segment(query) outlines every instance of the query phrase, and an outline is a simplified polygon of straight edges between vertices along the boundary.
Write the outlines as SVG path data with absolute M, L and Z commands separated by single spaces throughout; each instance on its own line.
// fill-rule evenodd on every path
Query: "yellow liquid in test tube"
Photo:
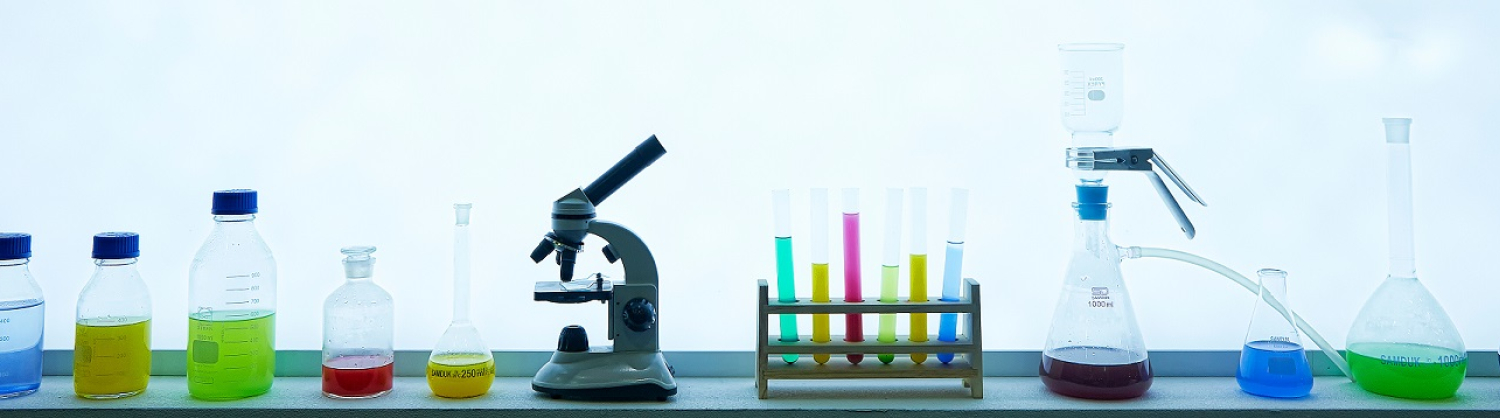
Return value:
M 927 289 L 927 254 L 911 254 L 910 259 L 911 282 L 910 297 L 910 302 L 928 302 Z M 928 342 L 928 333 L 927 328 L 928 322 L 926 313 L 912 313 L 910 320 L 910 332 L 909 339 L 913 342 Z M 927 353 L 914 353 L 910 355 L 912 361 L 919 364 L 925 361 L 927 357 Z
M 829 264 L 812 264 L 812 274 L 813 292 L 812 301 L 818 303 L 825 303 L 830 302 L 829 293 Z M 827 342 L 831 341 L 829 326 L 829 314 L 813 314 L 813 342 Z M 830 354 L 814 354 L 814 360 L 819 364 L 825 364 L 830 358 Z
M 489 391 L 493 383 L 495 367 L 493 359 L 482 354 L 446 354 L 434 356 L 429 362 L 426 375 L 429 386 L 436 396 L 448 398 L 468 398 L 484 395 Z
M 96 320 L 84 320 L 76 324 L 73 372 L 75 393 L 80 397 L 100 399 L 128 397 L 143 392 L 148 384 L 151 363 L 150 340 L 150 319 L 123 324 L 115 318 Z

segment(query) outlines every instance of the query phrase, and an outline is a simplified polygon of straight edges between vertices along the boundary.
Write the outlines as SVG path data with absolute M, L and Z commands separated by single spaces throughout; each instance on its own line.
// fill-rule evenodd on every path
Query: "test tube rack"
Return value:
M 924 302 L 903 301 L 890 303 L 868 300 L 864 302 L 846 302 L 838 300 L 822 303 L 800 300 L 793 302 L 781 302 L 770 297 L 767 280 L 759 280 L 758 327 L 756 373 L 756 388 L 760 399 L 767 399 L 767 381 L 774 379 L 799 379 L 810 380 L 833 379 L 944 378 L 960 378 L 975 399 L 983 398 L 981 315 L 979 282 L 967 277 L 964 281 L 964 296 L 958 301 L 933 300 Z M 878 342 L 874 335 L 867 335 L 864 342 L 844 342 L 844 335 L 831 335 L 831 342 L 814 343 L 811 335 L 800 335 L 797 342 L 784 342 L 772 335 L 769 323 L 775 314 L 907 314 L 912 313 L 959 313 L 963 331 L 952 341 L 939 341 L 937 335 L 930 335 L 927 342 L 912 342 L 907 335 L 900 335 L 894 343 Z M 866 354 L 866 358 L 860 365 L 850 364 L 842 358 L 835 358 L 821 365 L 806 356 L 789 365 L 779 357 L 783 354 L 816 355 Z M 929 358 L 924 363 L 914 363 L 904 355 L 887 365 L 875 359 L 876 354 L 906 354 L 929 353 Z M 935 360 L 936 353 L 955 353 L 954 360 L 946 364 Z

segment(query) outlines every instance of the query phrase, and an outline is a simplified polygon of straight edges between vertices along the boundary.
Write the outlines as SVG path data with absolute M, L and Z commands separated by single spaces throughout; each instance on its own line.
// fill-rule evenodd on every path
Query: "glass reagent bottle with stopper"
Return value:
M 1310 393 L 1313 385 L 1313 377 L 1297 330 L 1291 321 L 1292 310 L 1287 298 L 1286 272 L 1274 269 L 1263 269 L 1258 272 L 1259 278 L 1259 291 L 1257 301 L 1254 307 L 1236 375 L 1238 384 L 1243 391 L 1260 396 L 1282 398 L 1304 397 Z M 1274 302 L 1283 307 L 1288 314 L 1284 316 L 1270 304 Z
M 148 385 L 151 361 L 150 345 L 152 306 L 148 290 L 136 267 L 139 256 L 139 235 L 129 232 L 106 232 L 93 237 L 93 256 L 96 267 L 95 272 L 80 294 L 77 305 L 73 372 L 75 394 L 81 397 L 95 399 L 109 399 L 133 396 L 144 391 Z
M 324 395 L 331 398 L 373 398 L 389 393 L 393 384 L 393 332 L 394 314 L 392 297 L 372 280 L 375 259 L 370 255 L 377 249 L 372 246 L 343 247 L 346 282 L 329 295 L 324 304 L 324 339 L 322 353 L 322 378 Z
M 1092 399 L 1126 399 L 1142 396 L 1151 387 L 1152 371 L 1119 267 L 1122 258 L 1117 246 L 1109 239 L 1107 219 L 1107 186 L 1079 184 L 1076 188 L 1078 221 L 1075 227 L 1074 247 L 1039 369 L 1040 376 L 1049 390 L 1067 396 Z
M 454 228 L 454 303 L 453 320 L 439 340 L 430 356 L 426 372 L 428 384 L 434 395 L 447 398 L 466 398 L 484 395 L 489 391 L 493 383 L 495 366 L 492 354 L 479 332 L 469 320 L 470 248 L 470 236 L 469 225 L 471 204 L 454 204 L 456 220 Z
M 1348 335 L 1348 362 L 1355 380 L 1364 390 L 1388 396 L 1418 399 L 1439 399 L 1452 397 L 1464 380 L 1468 361 L 1463 341 L 1452 321 L 1431 293 L 1417 280 L 1414 262 L 1410 151 L 1409 144 L 1410 119 L 1388 118 L 1384 120 L 1388 155 L 1388 192 L 1390 243 L 1389 275 L 1362 307 Z
M 216 400 L 240 399 L 267 393 L 272 385 L 275 367 L 276 261 L 255 226 L 259 194 L 255 190 L 235 189 L 214 192 L 212 202 L 214 228 L 196 254 L 189 271 L 189 322 L 186 370 L 189 394 L 194 398 Z
M 34 393 L 39 389 L 42 375 L 42 344 L 44 332 L 44 301 L 41 289 L 32 276 L 28 266 L 31 255 L 31 235 L 23 233 L 0 233 L 0 398 L 18 397 Z

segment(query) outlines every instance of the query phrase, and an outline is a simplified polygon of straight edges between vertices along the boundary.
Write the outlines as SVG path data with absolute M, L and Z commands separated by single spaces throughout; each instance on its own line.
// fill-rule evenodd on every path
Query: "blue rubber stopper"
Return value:
M 1105 220 L 1108 207 L 1108 186 L 1092 186 L 1080 185 L 1076 187 L 1076 207 L 1080 219 L 1085 220 Z

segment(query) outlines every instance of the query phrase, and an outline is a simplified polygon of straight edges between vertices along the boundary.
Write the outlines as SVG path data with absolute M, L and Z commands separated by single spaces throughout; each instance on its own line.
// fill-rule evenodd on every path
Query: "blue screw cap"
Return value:
M 1080 219 L 1085 220 L 1105 220 L 1109 205 L 1108 200 L 1108 187 L 1101 185 L 1096 186 L 1080 185 L 1076 187 L 1076 195 L 1077 201 L 1075 205 Z
M 251 189 L 232 189 L 215 191 L 213 195 L 212 215 L 243 215 L 254 214 L 258 212 L 258 192 Z
M 136 258 L 140 257 L 139 244 L 139 235 L 132 232 L 107 232 L 94 235 L 93 242 L 92 258 L 99 259 L 119 259 Z
M 0 260 L 9 260 L 30 258 L 32 254 L 31 249 L 31 235 L 26 233 L 0 233 Z

